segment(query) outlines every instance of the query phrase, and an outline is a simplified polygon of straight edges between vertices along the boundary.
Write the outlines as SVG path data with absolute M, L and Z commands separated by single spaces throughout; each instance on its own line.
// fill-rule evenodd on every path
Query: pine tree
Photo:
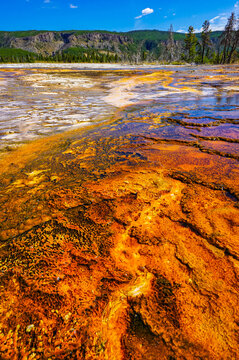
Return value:
M 230 62 L 232 56 L 234 50 L 235 52 L 234 46 L 237 46 L 238 40 L 238 34 L 237 36 L 238 31 L 235 30 L 236 22 L 237 22 L 234 11 L 229 18 L 224 31 L 222 37 L 221 43 L 224 45 L 222 58 L 221 62 L 223 63 Z
M 173 30 L 173 26 L 171 23 L 169 30 L 169 37 L 167 43 L 167 51 L 170 63 L 171 62 L 174 60 L 175 56 L 175 46 Z
M 187 32 L 184 42 L 185 40 L 185 47 L 187 54 L 187 59 L 189 62 L 193 62 L 195 58 L 196 54 L 196 50 L 197 40 L 196 36 L 194 33 L 194 29 L 191 25 L 188 29 L 188 34 Z
M 211 43 L 210 36 L 211 30 L 209 29 L 210 25 L 209 21 L 207 20 L 203 23 L 202 30 L 201 38 L 202 46 L 202 56 L 201 60 L 203 64 L 204 62 L 204 58 L 205 52 L 208 47 Z
M 235 26 L 232 32 L 232 38 L 230 46 L 230 50 L 228 54 L 228 57 L 227 62 L 230 63 L 231 63 L 232 57 L 236 50 L 239 44 L 239 19 L 236 19 L 235 21 L 235 25 L 238 24 L 236 30 Z

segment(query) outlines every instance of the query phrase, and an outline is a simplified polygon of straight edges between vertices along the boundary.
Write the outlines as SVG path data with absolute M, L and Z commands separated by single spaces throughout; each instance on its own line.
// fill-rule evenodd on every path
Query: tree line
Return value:
M 238 45 L 239 47 L 239 22 L 233 11 L 228 19 L 228 20 L 224 30 L 219 38 L 217 39 L 216 44 L 212 44 L 211 38 L 210 37 L 211 33 L 210 24 L 208 20 L 203 23 L 201 35 L 201 39 L 199 41 L 195 34 L 192 26 L 190 26 L 187 33 L 184 41 L 185 43 L 185 51 L 182 55 L 182 59 L 188 62 L 205 63 L 225 64 L 229 64 L 234 61 L 238 60 L 239 56 Z
M 140 41 L 131 43 L 118 49 L 112 48 L 111 51 L 106 50 L 104 51 L 91 48 L 85 48 L 81 47 L 73 48 L 51 55 L 45 55 L 32 53 L 19 49 L 6 49 L 0 48 L 0 62 L 7 63 L 40 62 L 84 63 L 115 63 L 119 62 L 132 63 L 152 62 L 181 63 L 181 62 L 194 63 L 228 64 L 239 60 L 239 21 L 233 11 L 228 20 L 224 30 L 219 37 L 212 37 L 212 32 L 210 28 L 210 23 L 207 19 L 203 24 L 201 33 L 196 36 L 194 28 L 190 25 L 184 39 L 175 41 L 173 27 L 172 24 L 168 32 L 168 39 L 165 41 L 159 41 L 147 39 Z
M 66 52 L 59 53 L 52 55 L 44 55 L 23 51 L 19 51 L 19 49 L 0 49 L 0 63 L 23 63 L 46 62 L 53 62 L 72 63 L 116 63 L 120 60 L 117 54 L 111 54 L 108 52 L 99 53 L 93 49 L 83 49 L 73 48 Z

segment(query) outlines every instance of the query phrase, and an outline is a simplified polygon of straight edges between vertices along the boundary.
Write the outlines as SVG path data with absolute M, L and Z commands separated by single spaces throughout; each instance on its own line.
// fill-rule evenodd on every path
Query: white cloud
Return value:
M 44 0 L 44 3 L 50 3 L 50 0 Z
M 212 25 L 216 20 L 220 18 L 220 16 L 217 16 L 209 20 L 209 21 Z
M 210 27 L 212 31 L 220 31 L 224 30 L 225 26 L 227 22 L 227 16 L 226 18 L 225 14 L 220 14 L 209 20 L 210 24 Z
M 146 15 L 150 14 L 154 12 L 154 10 L 149 8 L 145 8 L 147 9 L 142 10 L 142 14 L 145 15 Z
M 79 7 L 76 5 L 70 4 L 70 8 L 73 9 L 77 9 Z
M 142 14 L 136 17 L 135 18 L 135 19 L 139 19 L 143 17 L 144 16 L 151 14 L 155 11 L 154 10 L 150 8 L 145 8 L 147 9 L 143 9 L 141 13 Z
M 223 31 L 228 20 L 227 14 L 228 16 L 231 14 L 222 13 L 218 15 L 209 20 L 210 25 L 210 29 L 213 31 Z M 203 31 L 202 27 L 200 28 L 194 28 L 195 33 L 199 33 Z M 175 32 L 184 33 L 188 32 L 187 31 L 187 30 L 180 29 Z M 239 0 L 238 3 L 239 5 Z
M 227 12 L 218 14 L 218 15 L 213 18 L 209 20 L 210 24 L 210 27 L 212 31 L 222 31 L 224 30 L 230 16 L 232 11 L 238 11 L 239 9 L 239 0 L 237 0 L 234 5 L 231 11 L 231 12 Z
M 203 28 L 202 27 L 199 29 L 194 29 L 195 34 L 196 33 L 198 33 L 202 32 Z

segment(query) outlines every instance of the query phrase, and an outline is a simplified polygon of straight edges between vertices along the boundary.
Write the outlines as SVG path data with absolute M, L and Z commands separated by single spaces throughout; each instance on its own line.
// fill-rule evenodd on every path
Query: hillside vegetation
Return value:
M 147 30 L 123 32 L 77 30 L 67 31 L 39 31 L 35 30 L 25 31 L 0 31 L 0 62 L 33 62 L 37 61 L 58 62 L 123 62 L 130 63 L 153 62 L 175 63 L 182 62 L 201 62 L 210 62 L 215 63 L 220 61 L 223 51 L 223 43 L 222 38 L 223 32 L 218 31 L 214 32 L 209 32 L 208 36 L 207 43 L 203 45 L 205 35 L 201 33 L 197 34 L 192 33 L 187 40 L 187 34 L 175 33 L 171 27 L 169 31 Z M 236 45 L 232 60 L 238 57 L 237 46 Z M 189 55 L 190 50 L 194 56 Z M 203 47 L 203 57 L 201 55 Z

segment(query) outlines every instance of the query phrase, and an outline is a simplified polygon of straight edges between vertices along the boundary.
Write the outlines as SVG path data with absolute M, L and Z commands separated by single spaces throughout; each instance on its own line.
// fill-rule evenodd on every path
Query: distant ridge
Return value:
M 44 60 L 48 61 L 51 57 L 53 61 L 81 61 L 112 62 L 123 61 L 130 62 L 151 61 L 168 61 L 167 56 L 169 35 L 169 31 L 149 30 L 140 30 L 125 32 L 117 32 L 97 30 L 71 30 L 63 31 L 31 30 L 27 31 L 0 31 L 0 61 L 15 61 L 19 62 L 26 61 Z M 174 60 L 179 62 L 183 49 L 185 34 L 174 32 L 173 35 L 175 45 Z M 218 31 L 211 33 L 211 39 L 215 43 L 222 33 Z M 199 40 L 202 34 L 196 34 Z

